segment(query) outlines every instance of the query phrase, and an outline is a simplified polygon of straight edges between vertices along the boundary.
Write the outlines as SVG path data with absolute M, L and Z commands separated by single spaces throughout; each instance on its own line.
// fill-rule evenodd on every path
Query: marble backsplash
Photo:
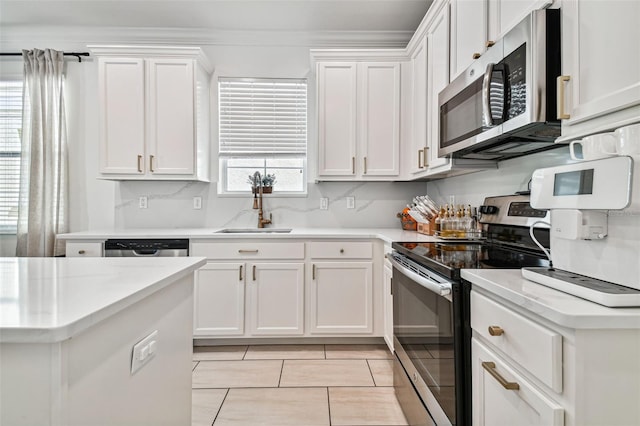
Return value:
M 290 196 L 264 195 L 263 207 L 266 216 L 273 214 L 273 227 L 382 227 L 386 228 L 400 226 L 396 213 L 402 210 L 416 194 L 426 194 L 427 186 L 426 182 L 322 182 L 308 184 L 308 196 Z M 218 196 L 215 183 L 188 182 L 122 182 L 117 185 L 115 196 L 115 228 L 168 228 L 231 227 L 257 227 L 257 210 L 252 210 L 253 200 L 252 195 L 240 196 Z M 196 195 L 202 197 L 202 209 L 193 209 L 193 199 Z M 148 208 L 139 209 L 138 198 L 142 196 L 148 197 Z M 329 208 L 325 211 L 320 209 L 320 197 L 329 198 Z M 355 197 L 355 209 L 347 209 L 346 199 L 349 195 Z

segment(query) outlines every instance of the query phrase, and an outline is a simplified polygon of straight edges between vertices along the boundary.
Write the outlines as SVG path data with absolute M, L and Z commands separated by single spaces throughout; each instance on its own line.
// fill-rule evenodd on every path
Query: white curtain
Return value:
M 63 95 L 64 65 L 63 52 L 50 49 L 41 50 L 35 49 L 29 51 L 23 49 L 24 69 L 23 119 L 21 169 L 17 237 L 17 256 L 55 256 L 63 253 L 60 247 L 56 247 L 56 234 L 67 232 L 67 151 L 65 109 Z

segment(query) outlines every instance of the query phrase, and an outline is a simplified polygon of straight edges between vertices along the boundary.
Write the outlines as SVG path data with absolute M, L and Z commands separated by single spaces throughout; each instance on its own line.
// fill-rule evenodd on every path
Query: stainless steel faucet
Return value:
M 258 209 L 258 228 L 264 228 L 264 225 L 272 223 L 272 215 L 271 213 L 269 219 L 264 219 L 263 208 L 263 187 L 262 178 L 259 171 L 255 171 L 253 178 L 254 186 L 257 190 L 257 194 L 254 195 L 254 200 L 253 209 Z

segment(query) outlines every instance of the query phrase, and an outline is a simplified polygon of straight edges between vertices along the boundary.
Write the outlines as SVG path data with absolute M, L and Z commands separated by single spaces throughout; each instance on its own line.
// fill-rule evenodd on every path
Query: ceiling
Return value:
M 415 31 L 433 0 L 198 0 L 43 0 L 0 0 L 0 26 L 33 26 L 163 28 L 208 29 L 216 31 L 335 31 L 391 32 Z

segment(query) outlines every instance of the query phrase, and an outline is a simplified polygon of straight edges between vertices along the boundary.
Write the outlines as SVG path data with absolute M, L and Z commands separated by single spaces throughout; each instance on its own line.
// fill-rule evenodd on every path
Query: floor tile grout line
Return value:
M 284 360 L 285 362 L 284 358 L 281 363 L 281 366 L 280 373 L 278 381 L 277 388 L 280 388 L 280 386 L 282 378 L 284 366 Z
M 247 345 L 245 349 L 245 351 L 242 358 L 244 360 L 249 350 L 250 345 Z
M 230 391 L 230 388 L 227 388 L 225 395 L 222 402 L 219 407 L 217 411 L 215 417 L 214 415 L 213 421 L 211 424 L 211 426 L 213 426 L 219 415 L 225 402 Z
M 327 395 L 327 402 L 329 421 L 329 426 L 333 425 L 332 424 L 331 413 L 331 408 L 329 392 L 329 388 L 327 385 L 326 389 Z
M 368 359 L 365 359 L 365 361 L 367 365 L 369 371 L 373 382 L 375 384 L 372 386 L 377 387 L 377 383 L 376 382 L 375 377 L 371 368 L 371 366 Z

